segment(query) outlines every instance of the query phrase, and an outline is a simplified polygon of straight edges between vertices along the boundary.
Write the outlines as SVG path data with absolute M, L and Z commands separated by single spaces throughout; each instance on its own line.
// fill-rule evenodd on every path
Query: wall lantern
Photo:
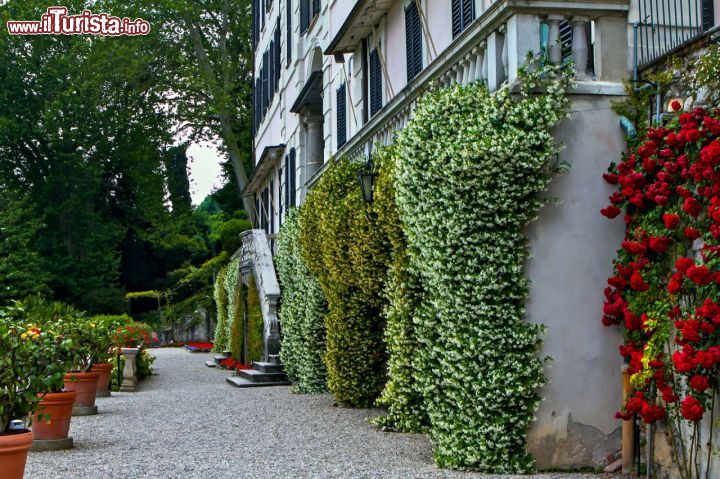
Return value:
M 368 204 L 372 204 L 374 200 L 374 191 L 377 175 L 375 171 L 371 155 L 369 155 L 366 163 L 359 169 L 359 178 L 363 199 Z

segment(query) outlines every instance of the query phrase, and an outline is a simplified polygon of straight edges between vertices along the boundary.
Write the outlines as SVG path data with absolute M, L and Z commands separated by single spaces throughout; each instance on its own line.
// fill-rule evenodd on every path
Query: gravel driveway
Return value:
M 114 393 L 112 398 L 98 398 L 99 416 L 73 417 L 71 431 L 76 447 L 71 451 L 30 453 L 25 479 L 191 478 L 196 479 L 267 478 L 399 478 L 489 478 L 494 476 L 437 470 L 432 463 L 430 444 L 423 435 L 381 433 L 366 421 L 378 411 L 336 408 L 330 395 L 292 395 L 287 387 L 236 389 L 225 383 L 226 372 L 207 368 L 204 364 L 212 355 L 187 352 L 183 349 L 154 349 L 156 375 L 144 381 L 136 393 Z M 503 476 L 543 479 L 606 478 L 619 476 L 547 473 L 530 476 Z

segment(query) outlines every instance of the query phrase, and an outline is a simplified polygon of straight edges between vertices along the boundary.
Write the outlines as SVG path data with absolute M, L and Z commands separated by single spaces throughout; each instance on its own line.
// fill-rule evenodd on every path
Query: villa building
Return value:
M 612 104 L 625 96 L 624 82 L 688 42 L 709 33 L 720 20 L 720 1 L 700 0 L 255 0 L 253 37 L 255 52 L 254 132 L 255 170 L 243 194 L 254 198 L 256 227 L 267 232 L 271 248 L 289 207 L 300 205 L 331 159 L 342 155 L 363 162 L 378 144 L 388 144 L 412 116 L 418 98 L 433 87 L 484 81 L 492 92 L 514 82 L 528 52 L 546 52 L 550 62 L 574 61 L 578 85 L 571 91 L 572 116 L 556 128 L 556 140 L 565 146 L 561 158 L 572 166 L 569 172 L 553 181 L 549 194 L 560 199 L 560 204 L 548 206 L 528 232 L 534 256 L 525 267 L 532 284 L 527 319 L 548 326 L 543 354 L 554 358 L 546 373 L 550 380 L 527 443 L 540 468 L 595 466 L 620 447 L 620 424 L 612 416 L 621 404 L 621 357 L 616 353 L 621 333 L 601 326 L 602 293 L 624 231 L 620 222 L 609 223 L 599 214 L 612 190 L 599 179 L 611 161 L 618 161 L 627 144 Z

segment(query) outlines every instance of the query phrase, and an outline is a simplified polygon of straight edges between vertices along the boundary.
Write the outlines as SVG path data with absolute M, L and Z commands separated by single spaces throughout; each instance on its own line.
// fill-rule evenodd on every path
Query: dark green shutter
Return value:
M 345 144 L 347 140 L 347 122 L 346 99 L 346 86 L 344 82 L 337 90 L 336 105 L 336 111 L 337 119 L 336 117 L 337 137 L 337 147 L 339 148 Z
M 382 109 L 382 71 L 379 56 L 377 49 L 374 49 L 369 56 L 369 73 L 370 107 L 370 116 L 373 116 Z

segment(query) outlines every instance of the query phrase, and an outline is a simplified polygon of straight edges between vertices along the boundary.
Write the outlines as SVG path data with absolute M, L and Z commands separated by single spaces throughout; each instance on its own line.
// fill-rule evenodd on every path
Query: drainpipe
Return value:
M 629 421 L 622 421 L 621 436 L 622 472 L 624 474 L 629 474 L 633 472 L 634 444 L 634 424 L 635 418 Z M 631 391 L 630 376 L 627 371 L 628 365 L 624 364 L 622 367 L 622 387 L 623 405 L 629 396 Z

